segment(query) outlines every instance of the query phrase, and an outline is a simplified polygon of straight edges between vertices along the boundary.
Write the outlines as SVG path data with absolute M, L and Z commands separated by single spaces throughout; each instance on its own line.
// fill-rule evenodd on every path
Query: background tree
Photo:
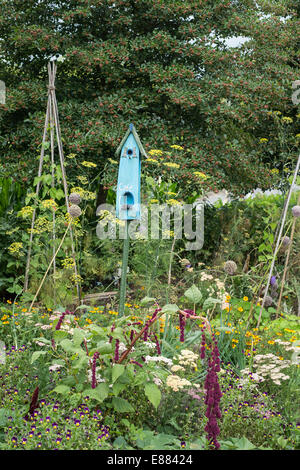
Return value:
M 274 116 L 290 117 L 285 137 L 292 140 L 289 148 L 291 165 L 297 148 L 295 121 L 297 111 L 291 100 L 291 83 L 299 77 L 294 31 L 299 31 L 299 19 L 296 2 L 279 0 L 189 0 L 59 0 L 51 2 L 44 0 L 2 0 L 0 8 L 0 78 L 7 84 L 7 103 L 0 107 L 1 174 L 12 174 L 31 183 L 37 171 L 36 155 L 40 144 L 46 104 L 47 62 L 55 56 L 62 58 L 57 77 L 57 92 L 65 153 L 76 154 L 76 159 L 69 162 L 68 174 L 76 170 L 76 166 L 86 159 L 97 163 L 96 175 L 108 163 L 130 122 L 134 122 L 146 148 L 169 149 L 171 145 L 178 144 L 185 150 L 173 154 L 179 165 L 175 175 L 183 185 L 215 190 L 224 187 L 236 194 L 243 194 L 253 187 L 270 187 L 278 178 L 272 169 L 282 171 L 289 163 L 278 139 L 278 120 L 274 119 L 273 111 L 280 111 Z M 249 39 L 240 48 L 227 48 L 225 38 L 241 35 Z M 106 187 L 114 183 L 117 167 L 112 164 L 107 172 Z M 195 171 L 203 172 L 210 177 L 200 181 Z M 161 174 L 168 176 L 168 170 L 161 168 Z

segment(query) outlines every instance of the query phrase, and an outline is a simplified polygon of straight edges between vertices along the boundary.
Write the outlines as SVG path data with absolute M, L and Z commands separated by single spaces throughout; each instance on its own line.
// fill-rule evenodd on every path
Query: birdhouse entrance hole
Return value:
M 134 198 L 132 193 L 131 192 L 127 192 L 123 194 L 122 199 L 122 204 L 121 208 L 124 210 L 129 210 L 134 204 Z

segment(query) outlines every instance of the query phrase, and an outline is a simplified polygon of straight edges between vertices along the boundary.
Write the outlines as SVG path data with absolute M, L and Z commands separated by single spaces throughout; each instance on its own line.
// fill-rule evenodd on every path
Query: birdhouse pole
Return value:
M 123 316 L 125 308 L 127 272 L 129 252 L 129 225 L 132 220 L 139 220 L 141 216 L 140 201 L 141 203 L 140 191 L 141 169 L 141 156 L 147 156 L 143 148 L 141 142 L 133 124 L 130 125 L 116 152 L 116 156 L 120 156 L 116 202 L 116 217 L 125 222 L 123 253 L 121 275 L 119 305 L 119 316 Z
M 126 219 L 125 224 L 125 236 L 123 244 L 123 252 L 122 263 L 121 274 L 119 302 L 119 316 L 123 316 L 124 315 L 125 305 L 126 294 L 127 274 L 128 265 L 129 247 L 129 231 L 128 229 L 130 221 Z

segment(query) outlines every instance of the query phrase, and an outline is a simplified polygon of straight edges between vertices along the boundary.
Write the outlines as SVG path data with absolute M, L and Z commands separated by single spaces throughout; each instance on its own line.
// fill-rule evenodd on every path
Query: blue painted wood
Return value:
M 122 146 L 120 153 L 120 158 L 117 189 L 116 204 L 116 215 L 119 220 L 133 220 L 140 219 L 140 189 L 141 167 L 141 158 L 140 146 L 133 133 L 135 127 L 131 124 L 128 131 L 127 130 L 128 135 Z

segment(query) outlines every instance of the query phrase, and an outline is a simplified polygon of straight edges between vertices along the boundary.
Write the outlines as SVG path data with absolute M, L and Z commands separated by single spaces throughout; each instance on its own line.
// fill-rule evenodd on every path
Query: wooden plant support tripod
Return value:
M 38 197 L 41 185 L 41 180 L 46 144 L 47 141 L 50 147 L 51 165 L 51 174 L 52 178 L 51 185 L 53 189 L 55 186 L 55 152 L 55 136 L 58 149 L 66 206 L 67 210 L 69 209 L 68 190 L 64 162 L 64 157 L 59 119 L 57 101 L 55 91 L 55 80 L 57 67 L 54 62 L 48 62 L 48 69 L 49 82 L 48 89 L 48 99 L 40 157 L 39 161 L 38 180 L 36 187 L 36 198 Z M 24 291 L 28 291 L 30 265 L 33 240 L 33 235 L 36 217 L 36 209 L 34 209 L 32 216 L 30 235 L 25 274 Z M 71 242 L 72 257 L 74 261 L 74 269 L 78 299 L 80 300 L 80 288 L 77 279 L 77 269 L 75 257 L 74 239 L 73 234 L 72 227 L 71 224 L 69 230 Z M 55 275 L 56 269 L 56 262 L 55 264 L 56 252 L 55 242 L 56 238 L 55 217 L 55 212 L 53 208 L 52 214 L 53 226 L 52 236 L 53 244 L 53 272 Z M 48 139 L 50 131 L 50 143 Z

